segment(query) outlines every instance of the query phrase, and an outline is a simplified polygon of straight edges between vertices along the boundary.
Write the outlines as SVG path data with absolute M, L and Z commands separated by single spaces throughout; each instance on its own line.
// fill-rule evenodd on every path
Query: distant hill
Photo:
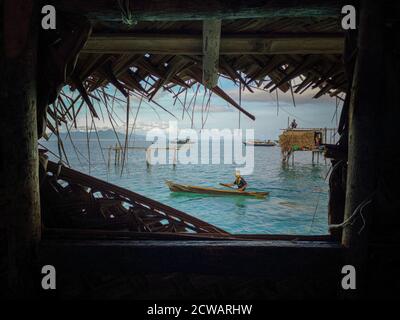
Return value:
M 106 129 L 108 130 L 98 130 L 97 132 L 100 140 L 116 140 L 116 133 L 112 130 L 110 129 Z M 72 131 L 70 132 L 72 140 L 85 140 L 87 139 L 87 135 L 86 131 Z M 145 140 L 145 136 L 141 135 L 134 134 L 131 136 L 131 140 L 135 139 L 136 140 Z M 118 138 L 122 141 L 125 139 L 125 134 L 118 132 L 117 131 Z M 90 134 L 90 139 L 97 139 L 95 130 L 88 134 Z M 68 137 L 66 132 L 63 132 L 59 134 L 63 140 Z M 56 138 L 53 134 L 50 139 L 51 140 L 56 140 Z

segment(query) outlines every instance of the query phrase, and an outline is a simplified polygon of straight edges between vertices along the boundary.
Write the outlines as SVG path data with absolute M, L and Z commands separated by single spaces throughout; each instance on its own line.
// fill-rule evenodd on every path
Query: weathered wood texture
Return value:
M 332 170 L 331 174 L 329 178 L 329 192 L 328 215 L 328 225 L 336 225 L 342 223 L 343 221 L 345 206 L 346 182 L 347 169 L 346 162 L 347 159 L 339 160 L 340 161 L 334 160 L 332 162 Z M 336 240 L 340 242 L 342 237 L 342 231 L 341 227 L 336 229 L 331 229 L 330 233 Z M 348 154 L 345 154 L 346 159 Z
M 209 19 L 203 21 L 203 48 L 202 52 L 203 56 L 203 84 L 209 89 L 213 88 L 217 85 L 219 74 L 218 76 L 219 64 L 220 46 L 221 24 L 221 20 L 215 19 Z
M 134 20 L 141 21 L 171 21 L 194 20 L 201 20 L 213 18 L 224 19 L 257 18 L 288 17 L 337 17 L 340 13 L 340 1 L 325 1 L 307 0 L 303 1 L 291 0 L 275 1 L 249 0 L 245 1 L 235 0 L 228 1 L 220 0 L 209 0 L 193 2 L 175 0 L 171 1 L 157 0 L 153 1 L 139 0 L 129 1 L 122 1 L 128 4 L 124 7 L 132 13 Z M 52 0 L 47 2 L 55 5 L 57 9 L 68 11 L 78 11 L 91 17 L 107 21 L 121 21 L 121 9 L 116 0 L 89 0 L 85 1 L 75 0 Z
M 279 36 L 263 35 L 222 35 L 220 42 L 219 53 L 224 55 L 255 54 L 259 55 L 264 54 L 340 54 L 343 52 L 344 42 L 343 36 L 337 35 L 316 35 Z M 142 53 L 157 54 L 198 55 L 202 55 L 202 40 L 201 36 L 195 35 L 173 34 L 164 35 L 160 34 L 129 34 L 125 35 L 105 34 L 93 35 L 86 44 L 82 51 L 84 53 L 120 53 L 118 54 L 129 53 L 133 54 Z
M 383 89 L 384 81 L 373 83 L 368 80 L 372 77 L 383 80 L 384 60 L 384 37 L 382 5 L 370 0 L 362 1 L 359 33 L 358 48 L 359 48 L 352 88 L 349 120 L 350 124 L 349 133 L 349 151 L 345 219 L 350 218 L 360 204 L 372 196 L 377 186 L 376 176 L 378 148 L 380 138 L 379 114 L 381 109 L 376 106 L 384 106 L 381 93 Z M 359 231 L 363 224 L 360 213 L 356 220 L 361 223 L 347 225 L 344 230 L 343 244 L 349 247 L 357 246 L 363 239 L 367 232 L 367 228 L 358 236 Z M 367 221 L 369 216 L 365 213 L 364 217 Z
M 310 241 L 323 242 L 334 242 L 334 239 L 329 235 L 311 236 L 287 235 L 251 234 L 233 234 L 229 237 L 217 237 L 207 234 L 192 233 L 162 232 L 157 233 L 155 232 L 150 233 L 126 231 L 90 229 L 76 229 L 54 228 L 50 228 L 44 227 L 42 233 L 42 239 L 63 240 L 148 240 L 181 240 L 190 241 L 207 240 L 220 241 L 229 239 L 232 240 L 285 241 L 310 242 Z
M 59 167 L 56 163 L 48 161 L 46 178 L 42 184 L 45 193 L 42 197 L 43 201 L 43 220 L 46 226 L 53 227 L 99 229 L 128 229 L 135 232 L 160 232 L 200 234 L 206 234 L 210 237 L 230 237 L 230 234 L 219 228 L 185 213 L 131 191 L 79 172 L 63 166 Z M 62 180 L 62 185 L 58 183 Z
M 384 87 L 384 19 L 383 5 L 375 1 L 366 0 L 361 3 L 360 21 L 358 43 L 358 53 L 352 87 L 349 115 L 349 149 L 345 212 L 344 219 L 350 222 L 345 225 L 343 232 L 343 245 L 351 249 L 346 262 L 357 267 L 358 287 L 362 293 L 365 288 L 365 266 L 367 257 L 368 233 L 373 211 L 374 197 L 377 187 L 377 177 L 378 173 L 377 160 L 381 134 L 380 119 L 380 114 L 385 108 L 385 101 L 381 98 Z M 379 82 L 370 82 L 370 78 L 379 79 Z
M 398 166 L 400 162 L 400 149 L 395 138 L 398 135 L 400 114 L 400 76 L 400 20 L 395 24 L 389 25 L 385 34 L 385 50 L 384 81 L 385 87 L 382 93 L 382 100 L 385 104 L 383 109 L 380 112 L 380 120 L 381 136 L 379 146 L 378 171 L 379 177 L 378 182 L 378 191 L 376 197 L 376 207 L 379 208 L 374 217 L 374 222 L 371 230 L 373 241 L 394 244 L 400 243 L 400 198 L 398 195 L 398 189 L 400 178 L 400 171 Z M 400 9 L 399 1 L 396 6 Z
M 396 139 L 399 127 L 400 111 L 399 105 L 400 101 L 400 20 L 385 25 L 384 40 L 384 58 L 383 75 L 379 75 L 379 79 L 384 85 L 381 92 L 381 99 L 379 107 L 379 116 L 375 120 L 375 125 L 379 126 L 380 133 L 377 164 L 376 168 L 377 182 L 377 188 L 372 209 L 372 213 L 368 236 L 368 291 L 368 296 L 377 296 L 381 299 L 398 299 L 400 295 L 400 279 L 398 275 L 400 262 L 400 198 L 398 192 L 400 177 L 399 165 L 400 161 L 400 151 Z M 395 12 L 399 12 L 400 6 L 399 1 L 392 4 L 398 9 L 385 10 L 385 16 L 391 15 Z M 366 214 L 371 214 L 370 209 Z
M 340 283 L 340 267 L 342 263 L 342 249 L 339 245 L 326 242 L 262 241 L 114 241 L 43 241 L 41 245 L 41 264 L 55 264 L 58 272 L 57 295 L 61 297 L 93 297 L 109 299 L 116 298 L 142 299 L 169 298 L 195 298 L 201 295 L 205 298 L 223 298 L 259 299 L 321 297 L 334 297 L 338 294 Z M 171 282 L 178 274 L 181 281 Z M 159 282 L 150 281 L 152 277 L 159 278 Z M 154 285 L 142 286 L 149 281 Z M 215 290 L 220 291 L 216 297 Z
M 67 83 L 73 88 L 77 87 L 84 101 L 89 107 L 92 115 L 97 115 L 87 96 L 108 97 L 103 88 L 109 83 L 113 85 L 125 96 L 127 90 L 137 96 L 146 98 L 155 105 L 155 96 L 162 90 L 170 92 L 176 102 L 186 109 L 185 98 L 188 89 L 197 83 L 203 83 L 202 36 L 202 27 L 204 19 L 220 19 L 212 15 L 219 10 L 225 14 L 231 10 L 243 13 L 243 19 L 222 19 L 218 72 L 222 76 L 241 84 L 252 93 L 254 87 L 271 92 L 277 89 L 287 92 L 291 89 L 291 80 L 302 78 L 302 82 L 292 89 L 296 93 L 302 93 L 312 86 L 320 89 L 315 98 L 325 94 L 335 96 L 345 91 L 347 84 L 341 61 L 341 55 L 343 47 L 343 31 L 340 25 L 340 10 L 331 16 L 309 8 L 326 6 L 313 1 L 300 2 L 294 1 L 251 1 L 247 2 L 237 1 L 208 1 L 200 3 L 189 3 L 174 1 L 163 2 L 159 1 L 140 2 L 132 1 L 55 1 L 58 11 L 65 10 L 90 16 L 93 26 L 93 36 L 80 54 L 74 74 L 75 78 Z M 216 86 L 210 90 L 253 120 L 254 116 L 241 107 L 220 88 Z M 165 18 L 175 10 L 176 16 L 172 20 L 158 21 L 139 21 L 134 23 L 138 13 L 160 15 Z M 198 20 L 185 20 L 187 12 L 194 11 L 195 17 L 204 9 L 207 13 Z M 247 12 L 258 13 L 268 9 L 272 17 L 257 19 Z M 78 106 L 81 101 L 66 98 Z M 59 115 L 64 115 L 64 111 L 58 106 Z M 172 113 L 167 109 L 157 103 L 165 112 Z M 337 2 L 331 2 L 327 6 L 337 6 Z M 304 13 L 296 16 L 295 11 Z
M 3 23 L 4 29 L 0 60 L 0 100 L 1 110 L 0 125 L 2 132 L 0 136 L 0 192 L 1 196 L 0 221 L 0 232 L 6 233 L 7 252 L 5 258 L 7 262 L 7 272 L 9 296 L 29 296 L 33 291 L 32 273 L 36 252 L 35 248 L 40 236 L 41 225 L 40 221 L 37 138 L 36 107 L 36 87 L 37 33 L 38 22 L 34 17 L 34 1 L 22 1 L 4 0 Z

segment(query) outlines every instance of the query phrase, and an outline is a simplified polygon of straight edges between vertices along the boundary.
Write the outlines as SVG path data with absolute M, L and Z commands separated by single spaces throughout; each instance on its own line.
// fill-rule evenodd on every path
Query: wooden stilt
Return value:
M 0 209 L 0 232 L 5 236 L 7 256 L 8 297 L 29 297 L 34 296 L 35 264 L 36 250 L 41 234 L 40 201 L 39 194 L 38 171 L 39 167 L 37 143 L 37 118 L 36 113 L 37 89 L 37 53 L 38 27 L 40 23 L 36 18 L 33 0 L 4 0 L 2 4 L 2 23 L 0 27 L 2 38 L 0 56 L 0 104 L 2 108 L 2 114 L 0 118 L 0 125 L 2 132 L 0 136 L 0 192 L 1 196 Z
M 174 148 L 174 155 L 173 162 L 173 166 L 174 170 L 176 168 L 177 160 L 177 148 Z
M 151 146 L 147 148 L 146 151 L 146 162 L 147 168 L 150 168 L 152 160 L 151 153 Z
M 364 281 L 364 268 L 367 257 L 367 243 L 368 227 L 371 220 L 371 206 L 367 204 L 377 187 L 376 175 L 377 171 L 377 153 L 380 134 L 379 119 L 379 111 L 384 113 L 381 93 L 384 91 L 382 87 L 384 81 L 370 82 L 370 78 L 384 79 L 383 71 L 384 51 L 384 41 L 383 4 L 372 0 L 361 1 L 361 10 L 358 43 L 358 53 L 352 87 L 349 117 L 349 147 L 345 213 L 344 217 L 345 221 L 351 219 L 352 223 L 346 224 L 343 230 L 343 245 L 350 249 L 347 262 L 355 266 L 357 270 L 357 291 L 362 292 Z M 377 105 L 382 106 L 377 109 Z
M 118 145 L 116 144 L 114 148 L 114 166 L 117 166 L 117 151 Z
M 361 10 L 360 32 L 359 39 L 359 50 L 354 77 L 350 107 L 349 150 L 345 219 L 350 217 L 358 206 L 371 195 L 376 186 L 376 181 L 374 178 L 379 132 L 376 121 L 378 115 L 376 105 L 381 102 L 380 84 L 374 86 L 367 80 L 369 76 L 375 75 L 380 75 L 383 69 L 383 38 L 382 5 L 370 0 L 365 0 Z M 358 235 L 360 224 L 345 226 L 343 238 L 343 244 L 349 247 L 358 243 L 362 239 Z M 368 144 L 364 142 L 368 140 Z
M 107 166 L 109 170 L 110 167 L 111 157 L 111 153 L 112 151 L 111 146 L 109 146 L 108 151 L 108 161 Z

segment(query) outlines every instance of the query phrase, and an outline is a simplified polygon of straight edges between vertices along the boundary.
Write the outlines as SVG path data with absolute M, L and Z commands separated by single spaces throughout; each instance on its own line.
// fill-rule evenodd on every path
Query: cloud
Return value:
M 154 129 L 168 129 L 169 125 L 168 121 L 136 121 L 135 126 L 135 132 L 145 132 Z M 95 119 L 96 124 L 96 128 L 98 131 L 103 130 L 107 130 L 112 128 L 111 124 L 102 122 L 102 121 Z M 123 124 L 114 124 L 115 130 L 120 133 L 125 133 L 127 127 Z M 71 131 L 79 131 L 86 132 L 86 125 L 78 125 L 76 129 L 71 127 Z M 129 122 L 129 130 L 131 130 L 134 122 Z M 88 130 L 94 130 L 94 127 L 91 127 L 89 122 L 89 126 Z M 66 131 L 63 126 L 59 131 Z
M 206 113 L 208 112 L 210 113 L 221 112 L 232 112 L 233 110 L 230 106 L 226 106 L 220 105 L 210 104 L 210 105 L 207 111 L 206 109 L 206 105 L 203 106 L 199 104 L 196 104 L 194 112 L 199 113 L 203 112 Z M 191 110 L 190 111 L 191 113 Z
M 254 89 L 252 93 L 247 90 L 242 91 L 242 103 L 251 103 L 256 102 L 269 103 L 274 106 L 276 105 L 276 92 L 270 93 L 265 91 Z M 294 98 L 296 105 L 308 104 L 313 103 L 333 103 L 335 100 L 327 95 L 325 95 L 317 99 L 314 99 L 313 96 L 318 93 L 318 89 L 312 90 L 310 89 L 301 94 L 294 94 Z M 293 105 L 293 99 L 290 91 L 283 93 L 282 91 L 278 90 L 279 103 L 283 105 Z M 238 89 L 230 89 L 225 92 L 232 97 L 235 101 L 239 101 L 239 94 Z

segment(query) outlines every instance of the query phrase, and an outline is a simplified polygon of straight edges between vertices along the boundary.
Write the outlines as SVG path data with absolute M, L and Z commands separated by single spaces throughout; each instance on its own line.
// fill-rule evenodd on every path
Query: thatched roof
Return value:
M 290 89 L 290 80 L 301 76 L 304 81 L 295 88 L 295 92 L 301 92 L 310 86 L 319 86 L 321 91 L 316 97 L 328 92 L 335 94 L 344 91 L 346 82 L 339 52 L 343 49 L 343 42 L 337 19 L 299 18 L 279 18 L 275 19 L 246 19 L 223 21 L 221 29 L 221 52 L 218 72 L 234 81 L 242 81 L 245 87 L 255 86 L 273 91 L 277 86 L 284 92 Z M 142 91 L 145 95 L 151 97 L 163 86 L 167 88 L 174 85 L 190 85 L 202 79 L 202 62 L 201 49 L 202 21 L 162 22 L 158 23 L 140 22 L 131 28 L 121 23 L 96 23 L 92 37 L 86 45 L 79 59 L 77 70 L 83 71 L 89 62 L 93 63 L 111 61 L 114 71 L 121 82 L 129 88 Z M 161 79 L 145 90 L 137 86 L 136 82 L 144 80 L 148 76 Z M 91 74 L 94 83 L 106 83 L 104 75 L 94 70 Z M 268 49 L 268 39 L 275 39 L 278 47 L 281 42 L 281 49 Z M 228 45 L 238 42 L 238 47 L 229 51 Z M 308 50 L 311 54 L 299 54 Z M 164 49 L 166 53 L 156 53 Z M 149 48 L 146 53 L 146 40 Z M 166 54 L 169 50 L 175 54 Z M 224 38 L 228 44 L 224 46 Z M 129 72 L 132 67 L 134 72 Z M 269 50 L 274 54 L 268 54 Z M 127 76 L 127 70 L 131 75 Z M 158 49 L 155 44 L 159 44 Z
M 168 90 L 177 98 L 196 83 L 203 83 L 204 54 L 203 39 L 203 30 L 206 23 L 201 18 L 207 15 L 207 6 L 218 5 L 213 12 L 211 7 L 209 13 L 224 17 L 224 0 L 195 5 L 202 7 L 197 12 L 195 7 L 179 12 L 183 6 L 179 1 L 111 1 L 85 2 L 54 0 L 51 1 L 67 12 L 86 15 L 90 20 L 92 27 L 91 35 L 81 50 L 72 76 L 67 78 L 67 82 L 73 89 L 78 88 L 87 105 L 94 96 L 91 92 L 111 83 L 126 96 L 129 91 L 151 100 L 159 90 Z M 315 1 L 305 1 L 304 9 L 295 1 L 286 1 L 282 2 L 286 7 L 276 8 L 279 4 L 273 1 L 260 2 L 251 0 L 246 5 L 239 1 L 227 2 L 226 7 L 232 6 L 235 10 L 227 10 L 229 19 L 221 20 L 220 41 L 217 64 L 217 70 L 220 75 L 242 85 L 245 90 L 252 91 L 256 88 L 271 91 L 278 89 L 284 92 L 291 91 L 299 94 L 311 87 L 320 89 L 315 98 L 328 94 L 332 97 L 346 91 L 347 82 L 342 62 L 344 39 L 340 24 L 338 1 L 329 1 L 330 5 L 324 6 Z M 222 90 L 217 86 L 209 89 L 251 118 L 255 118 Z M 276 15 L 269 13 L 268 6 L 275 9 Z M 146 16 L 146 7 L 152 8 Z M 245 18 L 246 13 L 254 18 Z M 179 87 L 177 91 L 170 91 L 175 87 Z M 241 19 L 233 19 L 239 15 Z M 166 7 L 170 3 L 172 8 Z

